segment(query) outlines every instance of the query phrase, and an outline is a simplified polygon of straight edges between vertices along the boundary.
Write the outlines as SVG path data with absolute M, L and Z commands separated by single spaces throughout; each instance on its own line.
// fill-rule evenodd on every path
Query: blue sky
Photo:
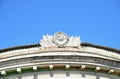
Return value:
M 0 49 L 9 47 L 30 44 L 39 43 L 40 40 L 44 34 L 51 34 L 51 35 L 59 31 L 66 32 L 69 36 L 73 35 L 80 36 L 82 42 L 87 42 L 99 45 L 108 46 L 114 48 L 120 49 L 120 0 L 0 0 Z

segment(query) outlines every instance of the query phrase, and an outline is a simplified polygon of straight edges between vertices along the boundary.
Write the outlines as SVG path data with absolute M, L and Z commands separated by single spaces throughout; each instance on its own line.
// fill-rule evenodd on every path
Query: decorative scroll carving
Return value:
M 43 38 L 40 42 L 41 46 L 41 48 L 45 48 L 58 47 L 63 47 L 61 48 L 67 47 L 71 47 L 80 48 L 80 42 L 81 44 L 80 39 L 80 37 L 76 36 L 72 36 L 70 37 L 64 33 L 63 32 L 60 32 L 56 33 L 56 34 L 52 36 L 53 35 L 48 35 L 48 34 L 43 36 Z

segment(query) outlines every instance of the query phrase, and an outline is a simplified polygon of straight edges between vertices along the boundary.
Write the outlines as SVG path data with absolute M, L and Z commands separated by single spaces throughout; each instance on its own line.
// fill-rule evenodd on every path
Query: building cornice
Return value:
M 105 46 L 98 45 L 84 42 L 83 41 L 80 45 L 83 47 L 91 47 L 104 50 L 118 53 L 120 54 L 120 50 L 118 49 L 112 48 Z M 32 44 L 19 46 L 12 47 L 3 49 L 0 49 L 0 53 L 2 53 L 16 50 L 25 49 L 39 47 L 40 47 L 42 46 L 38 43 L 34 44 Z

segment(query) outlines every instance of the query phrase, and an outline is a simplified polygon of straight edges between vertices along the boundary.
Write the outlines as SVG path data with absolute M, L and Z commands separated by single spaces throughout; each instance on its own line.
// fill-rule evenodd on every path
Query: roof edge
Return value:
M 113 48 L 105 46 L 98 45 L 85 42 L 81 43 L 81 46 L 92 47 L 105 50 L 107 51 L 116 52 L 120 54 L 120 50 L 118 49 Z
M 38 47 L 42 46 L 38 43 L 34 44 L 32 44 L 19 46 L 12 47 L 1 49 L 0 48 L 0 53 L 5 52 L 11 51 L 14 50 L 23 49 L 36 47 Z
M 98 45 L 85 42 L 83 42 L 82 41 L 81 46 L 90 47 L 92 47 L 105 50 L 107 51 L 116 52 L 120 54 L 120 50 L 119 49 L 111 48 L 106 46 L 102 46 Z M 38 43 L 34 44 L 32 44 L 20 46 L 10 47 L 11 48 L 0 49 L 0 53 L 5 52 L 16 50 L 23 49 L 32 48 L 36 47 L 40 47 L 41 45 Z

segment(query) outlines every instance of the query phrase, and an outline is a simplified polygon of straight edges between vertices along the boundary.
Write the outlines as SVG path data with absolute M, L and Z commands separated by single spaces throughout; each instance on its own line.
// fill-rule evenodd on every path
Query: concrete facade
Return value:
M 56 36 L 50 36 L 48 35 L 43 38 L 39 45 L 34 45 L 20 46 L 6 49 L 0 50 L 0 70 L 1 74 L 0 75 L 0 79 L 64 79 L 62 78 L 69 79 L 114 79 L 120 79 L 120 51 L 118 50 L 106 47 L 83 43 L 81 42 L 79 37 L 69 37 L 64 33 L 57 33 Z M 52 43 L 52 40 L 55 40 L 55 42 L 53 41 Z M 51 38 L 55 37 L 54 38 L 54 39 Z M 54 43 L 58 42 L 57 43 L 57 44 Z

